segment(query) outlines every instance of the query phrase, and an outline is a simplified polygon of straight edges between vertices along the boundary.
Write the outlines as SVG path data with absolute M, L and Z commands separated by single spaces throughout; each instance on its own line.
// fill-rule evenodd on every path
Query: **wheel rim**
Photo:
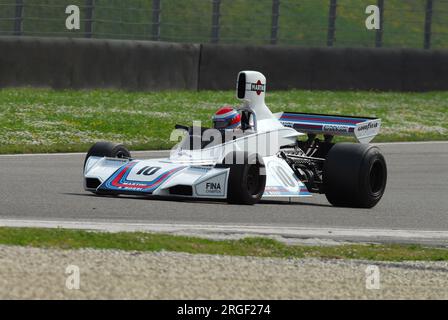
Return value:
M 117 158 L 128 158 L 128 156 L 126 152 L 121 150 L 117 152 L 115 156 Z
M 246 184 L 248 192 L 252 195 L 256 195 L 259 193 L 260 185 L 260 181 L 259 168 L 256 166 L 252 165 L 251 167 L 250 165 L 247 175 L 247 184 Z
M 385 169 L 381 161 L 377 160 L 372 164 L 369 175 L 369 184 L 371 192 L 376 195 L 381 193 L 384 187 L 384 177 Z

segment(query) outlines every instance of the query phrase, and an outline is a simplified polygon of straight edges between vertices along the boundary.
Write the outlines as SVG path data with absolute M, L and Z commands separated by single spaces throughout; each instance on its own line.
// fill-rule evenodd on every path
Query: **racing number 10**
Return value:
M 145 166 L 136 173 L 138 175 L 144 174 L 143 175 L 149 176 L 154 174 L 162 168 L 158 167 L 153 167 Z

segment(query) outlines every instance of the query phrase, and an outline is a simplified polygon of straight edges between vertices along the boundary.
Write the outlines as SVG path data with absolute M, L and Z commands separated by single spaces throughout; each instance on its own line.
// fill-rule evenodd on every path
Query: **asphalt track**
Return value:
M 84 154 L 17 155 L 0 155 L 0 225 L 8 225 L 5 221 L 63 221 L 76 223 L 85 222 L 119 225 L 121 224 L 202 226 L 233 226 L 269 228 L 288 228 L 326 230 L 330 239 L 332 230 L 357 230 L 361 234 L 366 230 L 376 230 L 393 235 L 395 230 L 408 231 L 433 231 L 442 236 L 437 242 L 448 244 L 448 142 L 436 142 L 434 143 L 396 143 L 379 145 L 385 156 L 388 167 L 388 182 L 386 192 L 380 203 L 374 209 L 354 209 L 333 207 L 327 203 L 325 196 L 321 195 L 295 200 L 264 201 L 254 206 L 230 205 L 224 202 L 200 201 L 183 201 L 151 200 L 125 196 L 115 197 L 98 197 L 84 191 L 82 187 L 82 167 Z M 164 157 L 168 152 L 134 152 L 135 157 Z M 355 238 L 348 235 L 340 239 Z

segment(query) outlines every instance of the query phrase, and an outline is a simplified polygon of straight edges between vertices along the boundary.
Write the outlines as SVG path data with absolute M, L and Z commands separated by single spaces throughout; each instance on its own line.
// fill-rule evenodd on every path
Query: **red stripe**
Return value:
M 240 120 L 241 116 L 239 114 L 233 118 L 232 119 L 230 125 L 232 125 L 236 123 L 240 122 Z
M 118 183 L 125 173 L 128 169 L 134 165 L 135 164 L 130 163 L 129 164 L 125 166 L 122 170 L 112 182 L 112 185 L 114 185 Z
M 119 183 L 125 172 L 129 169 L 129 165 L 128 164 L 112 182 L 112 185 L 116 187 L 133 188 L 137 188 L 146 189 L 151 188 L 155 185 L 157 185 L 160 181 L 164 179 L 172 173 L 179 169 L 180 168 L 176 168 L 169 171 L 164 174 L 152 184 L 151 185 L 137 184 L 123 184 Z
M 216 115 L 220 115 L 230 112 L 235 110 L 231 107 L 223 107 L 217 111 L 216 114 Z

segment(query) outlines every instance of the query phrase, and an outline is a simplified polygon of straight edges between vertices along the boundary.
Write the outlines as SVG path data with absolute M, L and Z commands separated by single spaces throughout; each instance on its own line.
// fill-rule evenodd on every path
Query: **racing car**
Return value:
M 84 189 L 99 195 L 118 195 L 123 194 L 143 196 L 176 197 L 198 199 L 223 199 L 230 203 L 250 205 L 257 203 L 260 199 L 309 197 L 313 194 L 324 194 L 330 203 L 335 206 L 371 208 L 377 204 L 385 191 L 387 176 L 386 162 L 378 147 L 368 144 L 380 132 L 381 120 L 377 118 L 290 112 L 272 113 L 265 103 L 266 77 L 258 71 L 241 71 L 237 76 L 236 96 L 242 103 L 238 110 L 241 117 L 241 127 L 237 130 L 218 130 L 195 125 L 191 126 L 176 125 L 176 130 L 181 138 L 180 142 L 172 149 L 168 158 L 154 159 L 134 159 L 125 145 L 108 142 L 98 142 L 89 149 L 84 162 Z M 350 136 L 358 141 L 353 143 L 333 143 L 333 136 Z

